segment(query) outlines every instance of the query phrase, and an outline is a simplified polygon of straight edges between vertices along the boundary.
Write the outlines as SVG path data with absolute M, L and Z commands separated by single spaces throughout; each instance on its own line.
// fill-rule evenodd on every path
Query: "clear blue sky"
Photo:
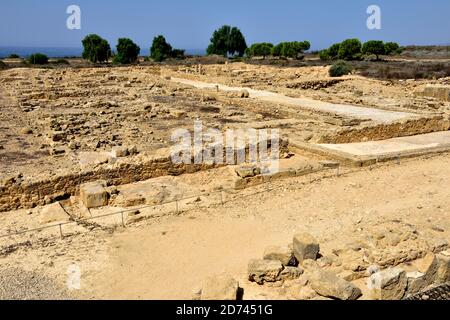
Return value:
M 127 36 L 142 46 L 141 54 L 147 51 L 154 35 L 163 34 L 174 47 L 186 49 L 203 49 L 207 47 L 212 31 L 223 24 L 237 25 L 242 30 L 249 44 L 262 41 L 277 42 L 286 40 L 311 40 L 312 49 L 321 49 L 346 38 L 357 37 L 363 40 L 374 39 L 399 42 L 404 45 L 409 44 L 450 44 L 450 0 L 444 0 L 305 0 L 223 0 L 219 1 L 213 0 L 129 0 L 125 1 L 105 0 L 2 0 L 0 7 L 0 46 L 80 47 L 81 38 L 90 33 L 97 33 L 109 40 L 112 46 L 116 45 L 117 38 Z M 82 29 L 74 31 L 66 29 L 66 8 L 72 4 L 80 5 L 82 12 Z M 366 26 L 367 15 L 366 10 L 370 4 L 380 5 L 382 12 L 382 30 L 368 30 Z

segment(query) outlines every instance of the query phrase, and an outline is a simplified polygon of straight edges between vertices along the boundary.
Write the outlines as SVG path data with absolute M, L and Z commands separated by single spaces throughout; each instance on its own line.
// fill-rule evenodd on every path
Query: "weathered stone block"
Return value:
M 256 259 L 250 261 L 248 266 L 249 280 L 255 282 L 259 284 L 263 284 L 265 282 L 275 282 L 279 280 L 279 276 L 282 270 L 283 270 L 283 266 L 280 261 L 276 260 L 260 260 Z
M 311 235 L 307 233 L 299 233 L 294 236 L 293 243 L 293 247 L 294 255 L 301 264 L 304 260 L 309 259 L 316 260 L 320 250 L 320 246 L 317 240 Z
M 442 255 L 438 255 L 439 266 L 437 274 L 437 282 L 441 283 L 445 283 L 450 282 L 450 257 L 448 256 Z
M 109 197 L 108 193 L 105 188 L 106 183 L 102 181 L 98 181 L 100 182 L 86 183 L 80 187 L 80 198 L 84 205 L 88 208 L 95 208 L 104 206 L 108 205 Z
M 399 300 L 404 297 L 407 286 L 407 282 L 406 273 L 404 270 L 397 268 L 393 269 L 390 269 L 373 274 L 368 280 L 368 287 L 370 290 L 373 298 L 379 300 Z
M 201 300 L 237 300 L 238 293 L 239 287 L 239 283 L 232 277 L 228 275 L 219 275 L 210 277 L 206 280 L 201 293 Z
M 450 86 L 436 85 L 430 85 L 430 84 L 425 87 L 416 91 L 416 95 L 435 98 L 437 99 L 446 101 L 450 101 Z
M 112 149 L 112 153 L 113 157 L 118 158 L 125 157 L 129 155 L 129 153 L 128 148 L 120 146 L 121 147 L 113 147 Z
M 439 267 L 439 262 L 435 254 L 431 253 L 428 253 L 424 258 L 419 260 L 415 262 L 415 266 L 417 267 L 418 271 L 424 274 L 424 280 L 426 283 L 426 285 L 431 285 L 436 279 L 437 274 Z
M 343 300 L 355 300 L 360 297 L 362 293 L 360 289 L 351 283 L 339 277 L 333 273 L 319 269 L 315 269 L 309 276 L 309 281 L 312 287 L 319 295 L 332 298 Z
M 58 202 L 51 204 L 43 208 L 40 214 L 40 223 L 43 224 L 58 222 L 62 222 L 69 221 L 70 217 L 64 210 L 59 202 Z
M 285 266 L 297 266 L 298 264 L 295 257 L 294 258 L 293 250 L 287 246 L 270 246 L 265 249 L 264 255 L 264 259 L 267 260 L 278 260 Z

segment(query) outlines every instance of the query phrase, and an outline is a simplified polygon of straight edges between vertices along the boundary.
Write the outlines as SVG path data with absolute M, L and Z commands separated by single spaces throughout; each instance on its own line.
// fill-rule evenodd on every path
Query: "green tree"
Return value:
M 273 46 L 273 44 L 269 43 L 256 43 L 251 46 L 252 47 L 247 48 L 246 53 L 246 55 L 250 57 L 257 56 L 262 56 L 264 59 L 271 54 Z
M 150 51 L 150 55 L 153 60 L 159 62 L 166 60 L 166 59 L 171 57 L 172 51 L 172 46 L 168 43 L 167 42 L 164 36 L 160 35 L 153 39 L 153 42 Z
M 364 43 L 362 47 L 362 53 L 365 54 L 371 54 L 376 55 L 376 59 L 379 60 L 379 56 L 385 54 L 386 50 L 385 51 L 385 46 L 383 41 L 372 40 Z
M 34 53 L 36 54 L 33 54 L 28 58 L 28 62 L 31 64 L 36 65 L 40 65 L 47 64 L 49 59 L 48 58 L 45 54 L 38 53 Z
M 281 52 L 283 47 L 283 43 L 281 43 L 277 45 L 272 48 L 272 50 L 271 54 L 276 57 L 277 57 L 281 56 Z
M 117 53 L 115 57 L 114 58 L 114 62 L 117 63 L 124 64 L 128 64 L 136 62 L 137 59 L 140 52 L 140 47 L 136 45 L 133 41 L 127 38 L 121 38 L 119 39 L 118 40 L 117 49 Z
M 207 49 L 207 54 L 209 55 L 214 54 L 226 56 L 229 55 L 234 55 L 243 56 L 247 48 L 247 45 L 244 37 L 242 33 L 238 28 L 226 25 L 213 32 L 210 42 L 210 44 Z
M 330 60 L 330 56 L 329 51 L 330 50 L 327 49 L 323 50 L 319 52 L 319 56 L 322 61 L 325 61 Z
M 399 44 L 394 42 L 388 42 L 384 44 L 385 49 L 385 53 L 386 55 L 390 55 L 394 53 L 399 53 L 401 52 Z
M 339 54 L 339 50 L 341 45 L 340 43 L 336 43 L 331 46 L 330 47 L 328 50 L 328 54 L 330 59 L 335 59 L 337 58 Z
M 311 44 L 307 41 L 301 42 L 294 41 L 296 42 L 284 42 L 281 48 L 281 56 L 285 57 L 294 58 L 298 58 L 304 51 L 309 49 Z
M 92 34 L 85 37 L 82 42 L 84 50 L 83 49 L 82 57 L 94 63 L 101 62 L 107 62 L 111 54 L 111 49 L 109 44 L 106 40 L 95 34 Z
M 344 41 L 340 44 L 340 45 L 338 53 L 338 57 L 339 59 L 348 60 L 354 60 L 357 56 L 357 55 L 361 53 L 361 42 L 357 39 L 348 39 Z

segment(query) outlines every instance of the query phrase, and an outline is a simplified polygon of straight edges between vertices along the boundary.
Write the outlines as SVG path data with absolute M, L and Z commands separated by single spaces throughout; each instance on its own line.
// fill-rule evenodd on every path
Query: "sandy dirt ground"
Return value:
M 184 214 L 144 221 L 127 229 L 110 233 L 99 230 L 62 240 L 56 239 L 19 246 L 3 252 L 0 258 L 2 269 L 19 267 L 54 278 L 64 289 L 67 278 L 67 266 L 76 263 L 82 271 L 81 290 L 71 291 L 72 295 L 78 298 L 125 299 L 191 299 L 192 290 L 199 287 L 207 276 L 223 272 L 227 272 L 238 278 L 245 291 L 244 299 L 278 298 L 263 288 L 245 281 L 248 259 L 260 258 L 266 246 L 288 244 L 296 231 L 306 231 L 316 236 L 321 245 L 321 251 L 325 254 L 352 244 L 367 241 L 378 232 L 385 233 L 386 237 L 407 226 L 411 228 L 431 246 L 450 240 L 450 170 L 450 154 L 427 159 L 421 158 L 370 168 L 336 177 L 318 180 L 310 184 L 307 177 L 298 177 L 276 182 L 271 186 L 283 187 L 277 191 L 257 195 L 227 203 L 224 207 L 220 205 L 188 212 Z M 390 246 L 386 251 L 395 252 L 395 246 Z M 269 187 L 265 185 L 254 188 L 256 190 Z

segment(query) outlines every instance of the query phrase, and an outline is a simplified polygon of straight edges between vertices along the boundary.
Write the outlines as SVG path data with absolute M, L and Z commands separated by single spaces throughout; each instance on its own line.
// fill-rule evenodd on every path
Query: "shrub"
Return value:
M 61 64 L 68 65 L 70 64 L 68 60 L 64 59 L 57 59 L 55 62 L 55 64 Z
M 362 47 L 362 53 L 365 54 L 372 54 L 376 56 L 377 60 L 379 60 L 379 56 L 385 54 L 386 50 L 385 51 L 385 46 L 383 41 L 371 40 L 372 41 L 367 41 Z
M 329 70 L 329 75 L 332 77 L 338 77 L 351 73 L 352 69 L 352 68 L 347 62 L 343 61 L 338 61 L 332 65 Z
M 40 65 L 47 64 L 48 62 L 48 57 L 44 54 L 38 53 L 34 53 L 36 54 L 33 54 L 28 58 L 28 62 L 31 64 L 36 65 Z
M 211 38 L 210 43 L 207 49 L 207 55 L 213 55 L 213 54 L 226 56 L 229 55 L 234 55 L 243 56 L 247 48 L 247 45 L 244 37 L 242 33 L 238 28 L 225 25 L 219 29 L 214 32 Z
M 384 44 L 385 50 L 385 54 L 390 55 L 396 53 L 401 53 L 401 50 L 399 44 L 394 42 L 388 42 Z
M 138 58 L 138 56 L 140 52 L 140 47 L 135 44 L 131 39 L 125 38 L 122 38 L 118 39 L 117 49 L 117 53 L 115 57 L 114 58 L 114 63 L 126 64 L 135 63 Z
M 6 68 L 6 64 L 2 61 L 0 59 L 0 69 Z
M 18 59 L 21 57 L 17 54 L 13 54 L 15 53 L 11 54 L 7 57 L 10 59 Z
M 82 57 L 94 63 L 101 62 L 107 62 L 111 54 L 111 49 L 109 44 L 106 40 L 95 34 L 92 34 L 85 37 L 82 42 L 84 50 L 83 49 Z
M 339 59 L 348 60 L 354 60 L 356 55 L 361 53 L 361 42 L 357 39 L 347 39 L 340 44 L 338 53 L 338 57 Z
M 252 47 L 247 48 L 246 52 L 245 52 L 248 57 L 258 56 L 262 56 L 264 59 L 271 54 L 273 46 L 273 44 L 269 43 L 256 43 L 251 46 Z
M 177 49 L 173 49 L 171 53 L 171 57 L 177 59 L 184 59 L 185 57 L 185 50 Z

